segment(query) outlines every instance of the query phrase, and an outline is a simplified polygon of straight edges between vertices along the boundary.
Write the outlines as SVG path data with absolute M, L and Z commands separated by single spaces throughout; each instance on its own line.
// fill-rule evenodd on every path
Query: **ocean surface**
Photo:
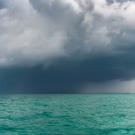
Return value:
M 59 95 L 8 95 L 0 96 L 0 135 L 135 135 L 135 94 L 72 94 L 66 95 L 63 94 Z

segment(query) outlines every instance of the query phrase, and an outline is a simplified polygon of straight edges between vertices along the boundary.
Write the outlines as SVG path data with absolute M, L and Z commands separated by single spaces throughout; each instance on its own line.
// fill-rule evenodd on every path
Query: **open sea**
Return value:
M 70 95 L 62 94 L 57 94 L 55 95 L 6 95 L 0 96 L 0 135 L 135 135 L 135 94 L 68 94 Z

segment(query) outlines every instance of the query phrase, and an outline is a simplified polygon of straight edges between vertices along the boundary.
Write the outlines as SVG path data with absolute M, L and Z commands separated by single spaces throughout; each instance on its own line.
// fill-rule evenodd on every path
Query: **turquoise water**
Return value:
M 75 95 L 20 95 L 0 96 L 0 135 L 135 135 L 135 94 L 79 94 Z

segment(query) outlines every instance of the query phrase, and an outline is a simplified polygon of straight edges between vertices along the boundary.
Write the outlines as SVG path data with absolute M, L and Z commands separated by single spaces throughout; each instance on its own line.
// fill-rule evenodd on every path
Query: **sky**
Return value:
M 0 0 L 0 93 L 76 93 L 107 92 L 122 92 L 130 93 L 135 92 L 135 16 L 135 0 Z

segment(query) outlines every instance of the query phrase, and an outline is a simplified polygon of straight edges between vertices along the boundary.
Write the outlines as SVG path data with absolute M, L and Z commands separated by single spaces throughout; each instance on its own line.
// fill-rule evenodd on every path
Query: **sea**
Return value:
M 29 95 L 0 95 L 0 135 L 135 135 L 135 94 L 57 94 L 35 95 L 37 94 L 32 95 L 28 94 Z

